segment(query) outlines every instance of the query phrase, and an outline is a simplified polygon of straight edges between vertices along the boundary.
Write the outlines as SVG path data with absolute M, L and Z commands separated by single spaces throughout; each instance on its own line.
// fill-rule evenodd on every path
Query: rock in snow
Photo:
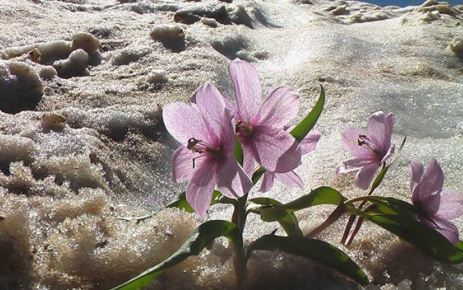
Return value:
M 176 210 L 165 210 L 142 222 L 117 218 L 139 216 L 156 210 L 175 198 L 185 187 L 172 183 L 170 158 L 177 145 L 163 129 L 161 114 L 162 106 L 172 101 L 186 101 L 199 85 L 207 81 L 214 83 L 227 97 L 232 94 L 227 68 L 230 60 L 238 57 L 254 63 L 265 89 L 285 84 L 299 90 L 302 100 L 300 118 L 312 107 L 318 96 L 320 82 L 328 93 L 325 110 L 316 126 L 323 136 L 316 150 L 305 157 L 298 171 L 306 184 L 306 190 L 277 187 L 266 195 L 287 202 L 318 186 L 333 186 L 348 196 L 360 195 L 351 177 L 335 175 L 336 166 L 347 157 L 340 140 L 340 133 L 343 128 L 363 126 L 370 113 L 381 110 L 396 114 L 394 143 L 408 135 L 406 146 L 378 192 L 406 200 L 409 195 L 408 160 L 415 159 L 427 163 L 433 156 L 439 160 L 446 175 L 445 187 L 462 191 L 463 163 L 462 145 L 463 131 L 463 7 L 430 0 L 417 7 L 378 6 L 357 1 L 255 0 L 214 1 L 98 0 L 53 1 L 3 0 L 0 5 L 0 204 L 0 285 L 6 289 L 106 289 L 125 281 L 157 263 L 176 250 L 200 221 L 192 215 Z M 365 225 L 351 248 L 340 247 L 364 269 L 373 283 L 365 289 L 389 289 L 460 288 L 463 280 L 463 266 L 445 264 L 432 260 L 396 237 L 372 225 Z M 248 289 L 303 289 L 358 289 L 357 284 L 320 264 L 281 254 L 258 252 L 250 258 Z M 231 253 L 224 241 L 218 241 L 212 248 L 167 271 L 149 289 L 232 289 L 234 281 Z M 302 229 L 308 231 L 322 222 L 333 208 L 320 207 L 299 213 Z M 250 240 L 272 231 L 277 225 L 263 223 L 251 216 L 245 238 Z M 323 233 L 321 238 L 338 246 L 345 223 L 343 219 Z M 211 207 L 210 218 L 228 219 L 231 213 L 228 209 Z M 463 230 L 463 220 L 456 220 L 459 227 Z

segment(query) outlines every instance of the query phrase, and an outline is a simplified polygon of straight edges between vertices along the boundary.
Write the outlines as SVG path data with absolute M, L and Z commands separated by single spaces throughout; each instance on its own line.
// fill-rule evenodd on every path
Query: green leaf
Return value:
M 194 212 L 194 211 L 188 203 L 186 199 L 186 192 L 183 192 L 177 197 L 178 198 L 164 207 L 169 208 L 178 208 L 190 213 Z M 158 213 L 163 209 L 161 208 L 162 209 L 158 209 L 151 213 L 142 216 L 134 217 L 118 217 L 119 219 L 128 220 L 135 220 L 139 222 L 152 217 Z
M 307 195 L 301 197 L 291 202 L 281 205 L 266 208 L 264 207 L 259 210 L 261 215 L 262 220 L 267 221 L 277 221 L 283 218 L 287 215 L 299 210 L 313 206 L 327 204 L 334 205 L 338 205 L 344 202 L 347 199 L 341 195 L 338 191 L 330 187 L 320 187 L 313 190 Z
M 186 192 L 182 192 L 177 198 L 177 199 L 167 205 L 166 204 L 166 208 L 177 208 L 183 210 L 187 212 L 192 213 L 194 212 L 193 208 L 190 206 L 186 199 Z
M 166 205 L 166 208 L 177 208 L 185 211 L 191 213 L 195 212 L 194 211 L 189 204 L 186 199 L 186 192 L 182 192 L 177 198 L 176 200 Z M 213 205 L 217 203 L 233 203 L 233 202 L 227 199 L 222 199 L 222 195 L 219 191 L 215 190 L 212 192 L 211 205 Z
M 189 204 L 186 199 L 186 192 L 182 192 L 176 199 L 164 207 L 167 208 L 177 208 L 193 214 L 194 211 Z M 212 195 L 211 206 L 217 203 L 232 204 L 236 203 L 236 200 L 224 197 L 218 190 L 214 190 Z M 162 208 L 156 210 L 152 213 L 137 217 L 118 217 L 118 219 L 129 220 L 137 220 L 137 222 L 147 219 L 152 217 L 158 213 L 162 210 Z
M 228 221 L 214 220 L 203 223 L 194 230 L 186 242 L 181 247 L 181 248 L 164 261 L 149 269 L 132 279 L 111 289 L 135 290 L 146 286 L 153 280 L 159 276 L 165 270 L 180 263 L 190 256 L 197 255 L 209 244 L 215 239 L 222 236 L 232 240 L 233 243 L 238 244 L 242 246 L 242 238 L 241 234 L 234 224 Z
M 391 205 L 383 204 L 375 204 L 375 206 L 367 208 L 365 212 L 358 211 L 356 214 L 378 225 L 403 239 L 433 258 L 446 262 L 455 264 L 463 262 L 463 254 L 462 250 L 455 246 L 441 234 L 428 226 L 417 221 L 412 213 L 406 208 L 395 204 Z
M 265 172 L 265 168 L 261 167 L 259 168 L 253 173 L 252 177 L 252 181 L 254 185 L 256 184 Z
M 376 177 L 375 178 L 371 186 L 370 193 L 368 194 L 370 194 L 380 185 L 386 174 L 390 166 L 390 164 L 389 163 L 386 167 L 386 163 L 383 163 L 383 165 L 380 171 Z
M 287 213 L 285 216 L 278 220 L 278 222 L 285 231 L 289 236 L 302 236 L 303 234 L 298 224 L 298 221 L 294 213 Z M 281 205 L 283 204 L 278 201 L 270 198 L 266 198 L 263 197 L 259 198 L 250 199 L 249 202 L 253 202 L 253 203 L 261 205 L 265 207 Z
M 272 235 L 265 235 L 255 241 L 246 248 L 248 257 L 252 251 L 259 250 L 279 251 L 311 259 L 326 265 L 346 275 L 360 284 L 365 285 L 369 283 L 367 276 L 354 261 L 349 258 L 346 254 L 336 247 L 323 241 L 296 236 L 283 237 Z
M 321 88 L 320 96 L 315 105 L 305 118 L 289 132 L 299 142 L 303 140 L 304 138 L 314 126 L 322 112 L 325 101 L 325 92 L 323 86 L 320 86 Z
M 389 168 L 394 162 L 401 152 L 402 151 L 406 141 L 407 137 L 405 136 L 400 145 L 399 148 L 391 161 L 386 165 L 386 163 L 383 163 L 381 170 L 375 178 L 371 186 L 371 187 L 369 194 L 370 196 L 376 188 L 380 185 L 386 174 Z
M 243 165 L 243 153 L 241 145 L 239 141 L 238 136 L 235 135 L 235 142 L 234 149 L 233 153 L 235 158 L 240 165 Z
M 463 241 L 459 240 L 457 243 L 456 247 L 462 252 L 463 252 Z

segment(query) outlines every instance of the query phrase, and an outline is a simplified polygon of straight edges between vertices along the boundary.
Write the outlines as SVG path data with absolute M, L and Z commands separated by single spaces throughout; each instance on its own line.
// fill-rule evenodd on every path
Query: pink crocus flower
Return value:
M 436 159 L 432 159 L 425 171 L 422 164 L 417 161 L 411 161 L 409 165 L 411 172 L 411 181 L 410 183 L 412 203 L 420 209 L 421 213 L 417 216 L 418 220 L 439 232 L 455 245 L 459 239 L 459 233 L 457 228 L 451 220 L 463 215 L 463 196 L 455 190 L 443 190 L 444 176 L 442 169 Z
M 274 181 L 275 179 L 279 181 L 283 184 L 287 186 L 295 187 L 299 187 L 303 188 L 304 184 L 302 180 L 298 174 L 291 170 L 291 171 L 280 173 L 278 173 L 267 171 L 263 174 L 262 181 L 261 185 L 259 189 L 260 192 L 265 192 L 269 190 L 273 187 Z M 299 144 L 301 151 L 302 155 L 306 154 L 314 150 L 321 136 L 319 132 L 315 130 L 311 130 Z M 291 127 L 287 130 L 290 131 Z
M 281 86 L 272 90 L 266 99 L 262 101 L 262 89 L 257 72 L 251 64 L 242 60 L 236 59 L 231 62 L 228 68 L 233 87 L 236 104 L 234 121 L 236 133 L 243 149 L 244 157 L 244 166 L 247 172 L 253 171 L 255 162 L 270 172 L 278 173 L 291 171 L 299 165 L 301 158 L 300 148 L 294 138 L 282 128 L 297 115 L 300 104 L 298 92 L 286 86 Z
M 337 174 L 346 173 L 356 173 L 354 180 L 355 184 L 362 189 L 367 189 L 371 183 L 377 171 L 387 160 L 394 152 L 395 147 L 391 142 L 393 123 L 394 118 L 392 113 L 385 114 L 380 111 L 370 115 L 367 127 L 367 131 L 357 128 L 344 130 L 341 135 L 341 139 L 344 146 L 353 156 L 352 158 L 342 162 L 337 169 Z
M 196 104 L 192 106 L 184 103 L 174 103 L 166 105 L 163 110 L 164 123 L 169 133 L 183 145 L 175 151 L 172 158 L 173 166 L 173 180 L 178 183 L 189 181 L 186 191 L 186 200 L 199 216 L 205 217 L 207 209 L 210 204 L 213 191 L 215 187 L 224 195 L 231 198 L 240 198 L 252 188 L 252 182 L 241 166 L 237 162 L 233 155 L 233 150 L 235 142 L 235 134 L 232 122 L 233 114 L 226 106 L 222 94 L 212 85 L 207 83 L 199 87 L 196 93 Z

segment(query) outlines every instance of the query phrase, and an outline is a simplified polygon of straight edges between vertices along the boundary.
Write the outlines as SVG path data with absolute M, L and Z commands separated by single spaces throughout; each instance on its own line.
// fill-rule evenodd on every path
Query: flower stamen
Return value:
M 239 137 L 240 135 L 249 136 L 253 134 L 253 129 L 249 122 L 244 122 L 240 120 L 235 125 L 235 131 Z
M 359 134 L 357 141 L 357 145 L 360 146 L 364 146 L 371 150 L 373 153 L 379 157 L 382 157 L 381 154 L 376 147 L 371 141 L 368 137 L 368 136 L 363 134 Z
M 220 158 L 221 152 L 221 147 L 212 147 L 208 146 L 200 140 L 197 139 L 192 137 L 188 140 L 187 145 L 187 149 L 191 150 L 196 153 L 199 153 L 202 154 L 198 156 L 192 159 L 193 161 L 193 168 L 195 168 L 195 160 L 202 157 L 206 157 L 208 155 L 212 156 L 214 158 Z

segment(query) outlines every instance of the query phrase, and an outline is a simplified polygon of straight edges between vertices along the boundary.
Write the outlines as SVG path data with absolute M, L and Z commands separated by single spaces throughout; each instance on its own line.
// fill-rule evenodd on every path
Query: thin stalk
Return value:
M 245 290 L 246 288 L 245 282 L 246 278 L 247 264 L 247 260 L 245 254 L 243 243 L 242 239 L 240 243 L 234 243 L 234 248 L 235 254 L 233 262 L 234 266 L 236 286 L 236 290 Z M 232 217 L 232 221 L 237 227 L 242 237 L 246 221 L 246 213 L 247 193 L 245 196 L 241 197 L 235 205 L 235 209 Z
M 356 227 L 354 231 L 350 237 L 348 242 L 346 244 L 346 241 L 348 237 L 353 224 L 355 221 L 357 217 L 355 215 L 351 215 L 345 229 L 342 237 L 341 242 L 344 245 L 349 245 L 352 243 L 355 236 L 358 232 L 359 231 L 363 221 L 358 221 Z M 367 195 L 367 197 L 372 195 L 375 189 L 377 188 L 379 184 L 372 186 L 372 187 Z M 367 200 L 363 200 L 358 207 L 358 210 L 361 210 L 367 202 Z M 348 201 L 345 203 L 349 202 L 351 203 L 355 201 L 355 199 L 353 199 Z M 383 168 L 385 168 L 385 165 L 383 165 Z
M 325 221 L 306 235 L 304 236 L 307 238 L 314 238 L 320 234 L 327 228 L 341 217 L 344 213 L 346 208 L 344 204 L 341 203 L 329 216 Z

